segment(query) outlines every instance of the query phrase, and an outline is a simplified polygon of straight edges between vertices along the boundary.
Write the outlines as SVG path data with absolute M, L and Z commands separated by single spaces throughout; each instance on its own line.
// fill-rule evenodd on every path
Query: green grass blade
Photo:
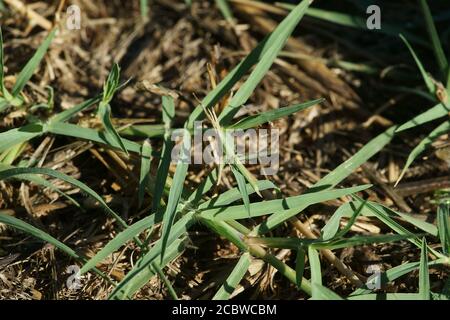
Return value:
M 78 188 L 83 192 L 99 202 L 103 209 L 113 217 L 115 218 L 120 225 L 124 228 L 128 227 L 127 226 L 126 222 L 106 204 L 102 197 L 98 195 L 95 191 L 83 183 L 69 176 L 64 174 L 57 171 L 46 168 L 11 168 L 13 169 L 0 170 L 0 180 L 2 180 L 26 174 L 38 174 L 47 175 L 64 181 Z
M 228 300 L 231 295 L 245 275 L 251 263 L 250 253 L 244 253 L 242 255 L 231 273 L 225 281 L 225 282 L 216 293 L 211 300 Z
M 242 105 L 246 103 L 246 102 L 269 69 L 295 28 L 302 18 L 306 10 L 312 1 L 308 0 L 303 0 L 297 5 L 269 36 L 265 45 L 267 47 L 267 51 L 262 55 L 261 59 L 249 76 L 248 78 L 233 97 L 228 106 L 226 106 L 219 116 L 219 121 L 221 125 L 226 125 L 230 123 L 233 117 Z
M 431 121 L 447 116 L 450 111 L 450 107 L 443 104 L 444 103 L 439 103 L 426 111 L 410 120 L 398 127 L 396 133 L 412 128 L 416 127 Z
M 151 216 L 144 218 L 137 222 L 131 225 L 119 233 L 109 242 L 93 257 L 87 262 L 83 266 L 80 271 L 81 274 L 88 272 L 98 264 L 111 254 L 116 251 L 128 241 L 130 240 L 155 224 L 155 214 L 151 215 Z
M 400 33 L 400 37 L 403 41 L 409 50 L 415 61 L 418 67 L 420 72 L 429 92 L 430 93 L 434 95 L 436 91 L 436 87 L 432 79 L 426 71 L 423 65 L 412 47 L 409 43 L 407 39 L 401 34 Z
M 51 122 L 45 126 L 45 131 L 54 134 L 73 137 L 85 140 L 104 145 L 105 147 L 109 147 L 121 150 L 120 144 L 115 140 L 113 140 L 103 132 L 100 132 L 94 129 L 86 128 L 76 125 L 68 123 L 56 122 Z M 142 150 L 142 146 L 138 143 L 122 138 L 123 144 L 127 151 L 139 154 L 141 154 Z
M 34 138 L 41 136 L 44 132 L 42 125 L 38 124 L 29 124 L 22 127 L 13 129 L 0 133 L 0 152 L 3 152 L 13 147 L 18 144 L 26 142 Z
M 13 227 L 37 238 L 45 242 L 47 242 L 53 245 L 68 255 L 78 260 L 82 258 L 75 252 L 75 251 L 66 245 L 50 235 L 43 231 L 21 220 L 3 213 L 0 210 L 0 223 L 3 223 L 9 226 Z
M 135 293 L 151 279 L 156 273 L 154 266 L 156 265 L 161 268 L 177 258 L 184 250 L 186 243 L 186 239 L 176 239 L 168 246 L 165 255 L 164 260 L 160 263 L 157 255 L 153 253 L 145 255 L 143 258 L 137 261 L 134 267 L 116 287 L 110 295 L 109 300 L 120 300 L 131 299 Z
M 258 202 L 250 204 L 250 216 L 255 217 L 285 210 L 291 208 L 295 209 L 299 207 L 305 208 L 312 204 L 323 202 L 349 195 L 370 188 L 370 185 L 363 185 L 363 186 L 341 189 L 335 189 L 308 193 L 287 198 Z M 200 216 L 208 219 L 217 220 L 233 220 L 249 218 L 245 205 L 235 205 L 237 206 L 217 207 L 201 210 L 199 213 Z
M 180 158 L 176 168 L 174 176 L 172 185 L 170 190 L 166 209 L 164 213 L 163 222 L 163 226 L 161 238 L 162 240 L 162 244 L 161 261 L 164 257 L 164 252 L 167 245 L 170 234 L 171 227 L 175 220 L 176 212 L 177 207 L 181 197 L 182 192 L 184 187 L 184 183 L 189 165 L 187 161 L 187 154 L 190 150 L 189 146 L 190 142 L 190 137 L 185 131 L 183 138 L 183 145 L 180 149 Z
M 318 251 L 310 246 L 308 248 L 308 255 L 310 267 L 311 277 L 312 293 L 312 297 L 313 299 L 317 299 L 320 297 L 318 296 L 319 292 L 317 290 L 317 286 L 322 286 L 322 277 L 320 260 Z
M 441 72 L 442 76 L 447 77 L 449 68 L 448 67 L 448 62 L 440 41 L 433 19 L 433 18 L 426 0 L 419 0 L 422 12 L 424 16 L 427 31 L 430 39 L 432 43 L 433 50 L 439 67 Z
M 144 20 L 147 19 L 148 19 L 148 9 L 149 3 L 148 5 L 148 0 L 140 0 L 140 10 L 141 16 Z
M 277 119 L 288 116 L 292 114 L 310 107 L 319 104 L 325 100 L 323 99 L 318 99 L 312 101 L 278 109 L 268 111 L 260 114 L 247 117 L 228 127 L 232 129 L 241 129 L 243 130 L 256 127 L 262 124 L 277 120 Z
M 215 0 L 216 4 L 220 10 L 225 19 L 229 21 L 232 21 L 234 17 L 230 8 L 227 0 Z
M 111 114 L 111 108 L 109 104 L 101 102 L 99 106 L 98 113 L 100 119 L 105 129 L 106 136 L 108 136 L 109 140 L 115 141 L 117 145 L 119 145 L 121 150 L 124 151 L 128 156 L 128 152 L 119 134 L 114 127 L 112 123 Z
M 131 296 L 144 285 L 145 285 L 154 274 L 151 263 L 157 263 L 160 267 L 164 266 L 180 254 L 184 249 L 184 239 L 178 239 L 183 236 L 196 220 L 194 218 L 194 214 L 191 212 L 185 215 L 173 225 L 168 241 L 169 245 L 167 246 L 164 254 L 163 263 L 159 263 L 160 259 L 157 258 L 161 256 L 163 246 L 162 243 L 162 239 L 159 239 L 149 251 L 137 261 L 133 268 L 118 285 L 110 296 L 110 299 L 126 299 Z
M 303 247 L 299 247 L 297 251 L 295 267 L 296 275 L 296 282 L 297 288 L 301 288 L 305 267 L 305 263 L 306 253 L 304 248 Z
M 450 131 L 450 121 L 446 121 L 437 127 L 424 139 L 417 145 L 409 155 L 401 173 L 396 183 L 396 186 L 403 177 L 407 170 L 416 158 L 430 146 L 432 142 L 442 135 Z
M 48 49 L 55 35 L 56 35 L 57 29 L 53 29 L 38 49 L 33 56 L 28 62 L 17 77 L 15 84 L 12 90 L 12 96 L 17 97 L 30 79 L 37 68 Z
M 68 120 L 77 114 L 85 109 L 90 107 L 100 102 L 102 98 L 102 95 L 98 95 L 95 97 L 87 100 L 70 108 L 59 113 L 51 117 L 49 122 L 52 123 L 64 122 Z
M 450 255 L 450 224 L 449 220 L 450 218 L 450 214 L 449 205 L 447 204 L 441 204 L 438 206 L 437 217 L 437 223 L 439 235 L 442 247 L 442 250 L 447 256 Z
M 340 12 L 321 9 L 315 8 L 309 8 L 306 12 L 307 16 L 311 17 L 332 23 L 348 27 L 362 30 L 367 32 L 367 23 L 366 18 L 363 18 L 356 16 Z M 427 47 L 428 43 L 421 38 L 416 36 L 412 33 L 408 33 L 405 29 L 395 25 L 387 23 L 383 21 L 382 28 L 378 30 L 378 29 L 371 30 L 371 31 L 380 33 L 395 37 L 397 37 L 399 33 L 405 34 L 412 41 L 423 46 Z M 278 5 L 287 9 L 292 9 L 294 5 L 280 2 Z
M 233 165 L 231 167 L 232 172 L 236 179 L 238 186 L 239 191 L 240 191 L 242 199 L 244 203 L 244 206 L 247 212 L 249 217 L 250 217 L 251 213 L 250 212 L 250 206 L 249 193 L 248 195 L 245 179 L 244 177 L 238 169 Z
M 425 238 L 423 238 L 422 241 L 421 250 L 421 254 L 419 272 L 419 293 L 423 300 L 430 300 L 430 291 L 431 293 L 428 265 L 428 257 L 427 246 Z

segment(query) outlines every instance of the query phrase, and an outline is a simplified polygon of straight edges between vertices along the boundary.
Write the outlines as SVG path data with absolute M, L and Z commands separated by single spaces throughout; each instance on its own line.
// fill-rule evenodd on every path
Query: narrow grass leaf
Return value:
M 441 204 L 438 206 L 437 215 L 437 223 L 439 235 L 442 247 L 443 252 L 448 256 L 450 255 L 450 221 L 449 223 L 450 215 L 449 204 Z
M 304 103 L 278 109 L 268 111 L 260 114 L 247 117 L 228 127 L 228 128 L 245 130 L 247 129 L 256 127 L 262 124 L 270 122 L 290 115 L 297 112 L 318 104 L 324 101 L 324 99 L 318 99 Z
M 221 125 L 226 125 L 230 123 L 233 117 L 242 105 L 246 103 L 246 102 L 269 69 L 293 31 L 304 15 L 312 0 L 303 0 L 296 6 L 268 37 L 265 46 L 267 46 L 267 51 L 262 55 L 261 59 L 249 76 L 248 78 L 233 97 L 228 106 L 226 106 L 219 116 L 219 121 Z
M 409 155 L 400 175 L 396 183 L 396 186 L 403 177 L 407 170 L 416 158 L 430 146 L 432 142 L 442 135 L 446 133 L 450 132 L 450 121 L 446 121 L 437 127 L 424 139 L 415 147 Z
M 250 254 L 246 252 L 247 253 L 243 253 L 236 265 L 233 269 L 231 273 L 225 281 L 225 282 L 216 293 L 211 300 L 228 300 L 231 295 L 245 275 L 249 268 L 251 263 L 251 259 Z
M 439 103 L 431 108 L 410 120 L 403 124 L 398 127 L 396 133 L 410 129 L 421 125 L 434 120 L 447 116 L 450 111 L 450 107 L 442 103 Z
M 425 300 L 430 300 L 430 291 L 431 293 L 428 265 L 428 255 L 427 246 L 425 238 L 423 238 L 422 241 L 421 250 L 421 254 L 419 272 L 419 293 L 422 299 Z
M 38 49 L 33 56 L 28 62 L 17 77 L 15 84 L 12 90 L 12 96 L 17 97 L 22 90 L 30 79 L 35 71 L 39 65 L 54 37 L 56 35 L 57 29 L 53 29 Z

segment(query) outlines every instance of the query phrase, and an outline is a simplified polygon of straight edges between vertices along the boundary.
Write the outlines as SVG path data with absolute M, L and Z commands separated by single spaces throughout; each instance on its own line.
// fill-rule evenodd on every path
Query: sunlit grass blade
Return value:
M 427 246 L 425 238 L 422 239 L 420 262 L 419 273 L 419 293 L 422 299 L 425 300 L 429 300 L 430 298 L 430 291 L 431 293 L 428 265 L 428 257 Z
M 319 298 L 319 294 L 317 286 L 321 286 L 322 284 L 322 277 L 320 260 L 318 251 L 310 246 L 308 248 L 308 256 L 310 267 L 311 277 L 312 293 L 312 297 L 313 299 L 317 299 Z
M 140 0 L 140 8 L 141 16 L 144 20 L 147 19 L 148 19 L 148 9 L 149 3 L 148 5 L 148 0 Z
M 234 176 L 235 176 L 238 186 L 238 188 L 241 193 L 242 199 L 244 203 L 244 206 L 247 212 L 249 217 L 250 217 L 251 213 L 250 212 L 250 204 L 249 195 L 247 191 L 245 179 L 238 169 L 233 165 L 231 167 Z
M 83 266 L 80 271 L 81 274 L 85 273 L 89 271 L 111 254 L 117 250 L 127 242 L 145 230 L 151 227 L 155 222 L 155 214 L 151 215 L 151 216 L 144 218 L 137 222 L 131 225 L 118 234 L 109 242 L 93 257 L 87 262 Z
M 244 83 L 230 101 L 228 106 L 226 106 L 219 116 L 219 121 L 221 125 L 226 125 L 230 123 L 233 117 L 242 105 L 245 104 L 257 86 L 269 69 L 291 34 L 302 18 L 306 10 L 312 1 L 308 0 L 304 0 L 299 3 L 268 37 L 265 46 L 267 46 L 267 51 L 262 55 L 261 59 Z
M 225 281 L 225 282 L 216 293 L 211 300 L 225 300 L 229 299 L 229 298 L 245 275 L 251 263 L 251 259 L 249 253 L 242 254 L 242 255 L 231 273 Z
M 250 216 L 255 217 L 285 210 L 290 208 L 305 207 L 309 206 L 309 205 L 326 201 L 355 193 L 369 188 L 371 185 L 363 185 L 363 186 L 341 189 L 325 190 L 312 193 L 308 193 L 297 196 L 281 199 L 257 202 L 250 204 Z M 245 205 L 237 205 L 233 206 L 217 207 L 201 210 L 198 214 L 205 218 L 216 220 L 232 220 L 249 218 Z
M 233 15 L 227 0 L 215 0 L 216 4 L 220 10 L 225 19 L 229 21 L 233 20 Z
M 437 215 L 437 223 L 439 235 L 442 247 L 444 254 L 449 255 L 450 255 L 450 224 L 449 220 L 450 218 L 450 214 L 449 205 L 447 204 L 441 204 L 438 206 Z
M 416 158 L 430 146 L 432 142 L 442 135 L 446 133 L 450 132 L 450 121 L 446 121 L 433 130 L 430 134 L 417 145 L 409 155 L 400 175 L 396 183 L 396 186 L 403 177 L 407 170 Z
M 57 29 L 53 29 L 44 41 L 40 46 L 33 56 L 28 62 L 17 77 L 15 84 L 12 90 L 12 96 L 17 97 L 30 79 L 37 68 L 48 49 L 55 35 L 56 35 Z
M 157 171 L 155 185 L 153 193 L 153 203 L 152 208 L 154 212 L 159 208 L 164 189 L 166 182 L 171 161 L 171 154 L 173 146 L 173 142 L 171 139 L 171 127 L 172 121 L 175 115 L 175 107 L 173 98 L 169 96 L 163 96 L 162 99 L 162 117 L 164 124 L 164 142 L 162 150 L 162 156 L 160 159 Z
M 431 121 L 447 116 L 450 111 L 450 107 L 443 104 L 444 103 L 439 103 L 426 111 L 410 120 L 398 127 L 396 133 L 412 128 L 416 127 Z
M 11 129 L 7 131 L 0 133 L 0 152 L 3 152 L 17 145 L 28 141 L 34 138 L 41 136 L 44 132 L 42 125 L 38 124 L 29 124 L 22 127 L 18 128 Z
M 334 292 L 326 287 L 323 287 L 325 286 L 314 283 L 312 285 L 312 289 L 314 294 L 311 300 L 344 300 L 344 299 Z
M 188 162 L 188 155 L 190 152 L 189 144 L 190 146 L 190 136 L 184 131 L 183 142 L 182 140 L 183 145 L 180 149 L 180 157 L 178 161 L 173 180 L 171 188 L 169 194 L 167 204 L 163 219 L 163 226 L 161 238 L 162 242 L 161 260 L 163 260 L 164 256 L 165 249 L 168 244 L 168 240 L 170 236 L 171 227 L 175 220 L 176 212 L 177 207 L 181 197 L 184 186 L 184 183 L 189 165 Z
M 292 114 L 310 107 L 319 104 L 325 100 L 323 99 L 318 99 L 304 103 L 278 109 L 272 110 L 255 115 L 247 117 L 228 127 L 232 129 L 241 129 L 243 130 L 256 127 L 262 124 L 277 120 L 277 119 L 288 116 Z
M 148 185 L 150 172 L 150 168 L 152 157 L 152 148 L 149 140 L 145 140 L 142 147 L 142 155 L 141 160 L 140 175 L 138 191 L 138 206 L 141 207 L 143 203 L 146 190 Z
M 392 140 L 396 127 L 394 125 L 370 141 L 356 153 L 353 156 L 337 167 L 318 182 L 311 187 L 310 190 L 318 187 L 331 188 L 338 184 L 369 159 L 381 150 L 387 144 Z M 265 233 L 297 214 L 306 208 L 306 207 L 302 205 L 294 209 L 276 213 L 269 217 L 267 221 L 255 228 L 255 232 L 260 234 Z
M 133 295 L 153 277 L 157 274 L 153 266 L 156 265 L 161 268 L 169 263 L 180 255 L 184 250 L 186 242 L 186 239 L 176 239 L 168 246 L 164 258 L 162 262 L 159 261 L 158 256 L 153 253 L 145 255 L 143 258 L 137 261 L 134 267 L 116 287 L 110 295 L 109 300 L 123 300 L 132 299 Z
M 99 106 L 98 113 L 101 120 L 105 129 L 106 134 L 110 140 L 114 140 L 120 147 L 122 151 L 124 151 L 128 156 L 128 152 L 119 134 L 114 127 L 112 123 L 111 114 L 111 108 L 109 104 L 101 102 Z
M 426 71 L 423 65 L 412 47 L 409 43 L 407 39 L 401 34 L 400 33 L 400 37 L 403 41 L 409 50 L 415 61 L 430 94 L 435 94 L 436 90 L 436 87 L 433 81 Z
M 0 223 L 3 223 L 9 226 L 13 227 L 37 238 L 45 242 L 47 242 L 53 245 L 68 255 L 78 260 L 82 259 L 75 251 L 63 243 L 58 240 L 47 233 L 21 220 L 3 213 L 0 210 Z
M 442 75 L 446 79 L 448 74 L 449 68 L 447 59 L 441 44 L 441 42 L 435 26 L 431 12 L 426 0 L 419 0 L 422 12 L 424 16 L 426 28 L 430 39 L 432 44 L 433 51 L 435 56 Z
M 93 129 L 87 128 L 72 124 L 68 123 L 56 122 L 51 122 L 45 126 L 45 131 L 51 133 L 59 135 L 68 136 L 85 140 L 100 144 L 104 146 L 121 150 L 120 144 L 115 140 L 113 140 L 103 132 L 98 131 Z M 140 144 L 133 141 L 122 138 L 123 144 L 127 151 L 139 154 L 142 152 L 142 148 Z
M 138 290 L 147 283 L 150 278 L 154 275 L 153 269 L 151 267 L 151 263 L 157 263 L 161 268 L 171 261 L 182 252 L 183 252 L 185 239 L 178 239 L 185 234 L 195 221 L 193 212 L 186 214 L 175 223 L 172 228 L 167 243 L 170 243 L 166 248 L 164 255 L 163 263 L 159 263 L 161 259 L 157 259 L 161 256 L 163 246 L 162 243 L 162 239 L 157 240 L 151 249 L 135 263 L 133 269 L 129 272 L 112 293 L 110 297 L 112 299 L 126 299 L 132 296 Z

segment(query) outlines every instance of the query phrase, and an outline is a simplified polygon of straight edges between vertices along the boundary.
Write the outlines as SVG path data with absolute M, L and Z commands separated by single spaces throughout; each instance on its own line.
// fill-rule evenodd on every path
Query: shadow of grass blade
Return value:
M 434 95 L 436 91 L 436 87 L 433 81 L 426 71 L 422 63 L 415 52 L 411 45 L 409 43 L 407 39 L 401 34 L 400 33 L 400 37 L 405 44 L 409 50 L 415 61 L 417 66 L 418 67 L 424 81 L 430 94 Z
M 228 300 L 247 272 L 249 267 L 251 263 L 251 259 L 250 254 L 246 252 L 247 253 L 243 253 L 236 265 L 233 269 L 231 273 L 225 281 L 225 282 L 216 293 L 212 298 L 212 300 Z
M 50 33 L 38 49 L 33 56 L 28 62 L 17 77 L 15 84 L 12 90 L 12 96 L 17 97 L 25 86 L 26 84 L 31 78 L 34 72 L 37 68 L 48 49 L 52 41 L 56 34 L 57 30 L 55 27 Z
M 266 43 L 264 45 L 267 49 L 256 66 L 247 79 L 221 113 L 218 118 L 221 125 L 226 125 L 230 123 L 233 117 L 242 105 L 245 104 L 257 86 L 269 69 L 293 31 L 304 15 L 306 10 L 312 2 L 312 0 L 302 0 L 276 28 L 269 36 Z

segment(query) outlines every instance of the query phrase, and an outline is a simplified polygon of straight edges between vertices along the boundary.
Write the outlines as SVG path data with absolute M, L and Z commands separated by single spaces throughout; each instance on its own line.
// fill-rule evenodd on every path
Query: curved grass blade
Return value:
M 247 117 L 226 128 L 235 129 L 241 129 L 243 130 L 259 126 L 259 125 L 273 121 L 300 111 L 315 105 L 319 104 L 324 101 L 324 98 L 310 101 L 292 106 L 286 107 L 281 108 L 264 112 L 260 114 Z
M 426 26 L 429 38 L 430 38 L 435 56 L 442 75 L 446 79 L 449 69 L 448 62 L 440 41 L 439 36 L 436 29 L 431 12 L 426 0 L 419 0 L 422 12 L 424 16 Z
M 400 182 L 407 170 L 416 158 L 431 145 L 432 142 L 440 136 L 450 131 L 450 121 L 446 121 L 433 130 L 430 134 L 417 145 L 409 155 L 404 167 L 395 185 L 395 186 Z
M 397 133 L 403 131 L 416 127 L 431 121 L 447 116 L 450 111 L 450 107 L 442 103 L 439 103 L 426 111 L 410 120 L 398 127 L 398 128 L 395 132 Z
M 155 214 L 151 215 L 151 216 L 144 218 L 137 222 L 131 225 L 119 233 L 109 242 L 93 257 L 87 262 L 83 266 L 80 271 L 80 275 L 89 271 L 111 254 L 117 250 L 127 242 L 155 224 Z
M 423 65 L 412 47 L 409 43 L 407 39 L 401 34 L 400 33 L 400 37 L 403 41 L 409 50 L 415 61 L 418 67 L 420 72 L 429 92 L 430 93 L 434 95 L 436 91 L 436 87 L 433 81 L 426 71 Z
M 242 105 L 246 103 L 246 102 L 269 69 L 293 31 L 304 15 L 312 0 L 303 0 L 298 4 L 267 38 L 267 41 L 264 46 L 268 46 L 266 52 L 262 55 L 260 60 L 245 82 L 233 97 L 228 105 L 224 109 L 219 116 L 219 121 L 221 125 L 226 125 L 230 123 L 233 117 Z
M 117 220 L 118 223 L 124 228 L 128 227 L 127 226 L 126 222 L 106 204 L 102 197 L 98 195 L 95 191 L 83 183 L 69 176 L 54 170 L 49 169 L 45 168 L 14 168 L 12 169 L 0 170 L 0 180 L 2 180 L 10 178 L 14 178 L 15 176 L 27 174 L 41 174 L 51 176 L 58 179 L 62 180 L 78 188 L 83 192 L 87 194 L 99 202 L 99 203 L 106 211 L 108 213 Z
M 115 141 L 117 145 L 119 145 L 123 152 L 124 151 L 128 156 L 128 151 L 126 148 L 122 139 L 114 127 L 111 120 L 111 108 L 109 104 L 110 103 L 105 103 L 101 102 L 99 106 L 98 112 L 99 118 L 100 118 L 105 129 L 106 136 L 108 136 L 109 140 L 114 141 Z
M 290 208 L 306 207 L 313 204 L 338 198 L 348 195 L 370 188 L 370 185 L 364 185 L 362 186 L 340 189 L 327 190 L 304 194 L 287 198 L 258 202 L 250 204 L 250 217 L 255 217 L 269 214 L 274 212 L 278 212 Z M 249 218 L 245 205 L 235 205 L 237 206 L 219 207 L 215 207 L 208 209 L 201 210 L 199 214 L 201 217 L 214 220 L 233 220 Z
M 57 29 L 53 29 L 38 49 L 33 56 L 28 62 L 17 77 L 15 84 L 12 90 L 12 96 L 17 97 L 30 79 L 40 63 L 52 41 L 55 35 L 56 35 Z
M 387 144 L 392 140 L 396 127 L 397 126 L 393 126 L 369 142 L 355 154 L 328 174 L 318 182 L 312 186 L 312 188 L 323 187 L 328 188 L 332 188 L 343 180 L 355 170 L 383 148 Z M 307 207 L 303 206 L 300 206 L 294 209 L 286 210 L 274 214 L 268 218 L 268 220 L 256 227 L 254 231 L 260 234 L 266 233 L 280 224 L 296 215 Z
M 216 293 L 211 300 L 228 300 L 238 285 L 245 275 L 249 268 L 251 263 L 251 258 L 249 253 L 245 252 L 242 255 L 231 273 L 224 283 Z
M 19 128 L 16 128 L 0 133 L 0 152 L 2 152 L 17 145 L 18 144 L 26 142 L 34 138 L 41 136 L 44 132 L 43 126 L 35 123 L 36 124 L 29 124 Z
M 21 220 L 3 213 L 0 210 L 0 222 L 20 230 L 41 240 L 49 243 L 53 245 L 65 253 L 74 258 L 78 260 L 82 258 L 72 249 L 52 236 L 41 230 Z
M 419 293 L 420 297 L 424 300 L 430 300 L 430 291 L 431 293 L 428 265 L 428 257 L 427 246 L 425 238 L 422 239 L 421 254 L 419 272 Z
M 443 251 L 447 256 L 450 255 L 450 222 L 449 224 L 450 214 L 449 205 L 447 204 L 441 204 L 438 206 L 437 215 L 437 223 L 439 235 Z

